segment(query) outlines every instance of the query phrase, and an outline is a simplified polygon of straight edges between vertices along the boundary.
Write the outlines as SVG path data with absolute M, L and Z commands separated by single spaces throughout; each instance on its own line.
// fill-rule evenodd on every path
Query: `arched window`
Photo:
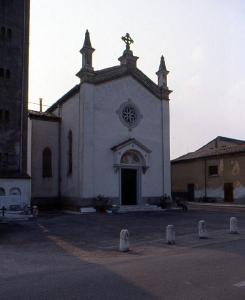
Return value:
M 9 27 L 7 30 L 7 36 L 10 41 L 12 37 L 12 31 Z
M 73 146 L 72 135 L 72 131 L 70 130 L 68 134 L 68 175 L 71 175 L 72 173 L 73 164 L 72 163 L 73 159 L 72 158 L 73 147 L 71 146 Z
M 48 147 L 47 147 L 43 150 L 42 157 L 42 172 L 43 178 L 47 178 L 52 177 L 52 152 L 50 148 Z
M 15 188 L 11 188 L 10 191 L 10 195 L 19 196 L 21 195 L 21 190 L 17 187 L 13 187 Z
M 8 122 L 9 122 L 9 111 L 5 111 L 5 121 Z
M 5 193 L 5 189 L 1 187 L 0 188 L 0 196 L 5 196 L 6 194 Z
M 0 33 L 2 40 L 5 36 L 6 31 L 5 27 L 1 27 L 1 29 Z
M 11 75 L 10 70 L 8 68 L 6 71 L 5 77 L 6 75 L 6 79 L 10 79 Z

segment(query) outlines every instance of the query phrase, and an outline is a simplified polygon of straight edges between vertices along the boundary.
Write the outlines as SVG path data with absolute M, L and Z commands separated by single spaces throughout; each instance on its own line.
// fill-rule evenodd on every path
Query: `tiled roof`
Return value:
M 227 155 L 232 154 L 245 153 L 245 142 L 244 144 L 236 146 L 228 146 L 215 149 L 206 149 L 202 150 L 202 148 L 194 152 L 191 152 L 172 160 L 172 163 L 182 162 L 187 161 L 204 158 L 214 157 Z
M 48 113 L 50 113 L 54 111 L 57 107 L 65 102 L 73 96 L 79 92 L 80 86 L 81 85 L 76 85 L 63 96 L 58 100 L 49 108 L 47 110 Z
M 29 110 L 28 114 L 31 119 L 38 119 L 48 121 L 58 122 L 62 119 L 61 118 L 51 113 L 47 112 L 42 112 L 31 110 Z
M 240 140 L 232 138 L 230 138 L 222 136 L 217 136 L 217 137 L 206 144 L 197 150 L 200 150 L 216 141 L 219 142 L 223 141 L 224 142 L 232 143 L 235 145 L 233 146 L 238 145 L 245 144 L 245 141 L 244 140 Z

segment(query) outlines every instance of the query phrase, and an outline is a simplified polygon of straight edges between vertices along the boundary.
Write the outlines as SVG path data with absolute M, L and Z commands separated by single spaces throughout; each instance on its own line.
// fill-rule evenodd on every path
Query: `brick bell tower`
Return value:
M 27 120 L 28 98 L 28 72 L 29 50 L 29 24 L 30 0 L 0 0 L 0 196 L 20 196 L 22 203 L 26 199 L 30 197 L 30 180 L 27 171 Z

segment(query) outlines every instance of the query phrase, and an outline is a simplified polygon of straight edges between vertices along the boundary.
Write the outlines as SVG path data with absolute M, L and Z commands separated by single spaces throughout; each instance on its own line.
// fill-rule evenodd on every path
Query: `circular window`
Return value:
M 128 101 L 122 104 L 117 112 L 121 121 L 124 125 L 130 129 L 137 126 L 142 116 L 139 112 L 138 108 L 133 104 L 131 100 L 128 100 Z
M 126 123 L 127 122 L 129 125 L 133 125 L 136 122 L 137 118 L 137 113 L 134 107 L 135 106 L 129 105 L 128 105 L 124 107 L 122 111 L 122 117 Z

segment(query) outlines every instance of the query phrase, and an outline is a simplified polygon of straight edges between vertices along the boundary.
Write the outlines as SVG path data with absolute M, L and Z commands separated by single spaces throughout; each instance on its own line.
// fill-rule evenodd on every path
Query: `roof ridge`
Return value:
M 238 153 L 243 152 L 245 152 L 245 144 L 240 144 L 242 145 L 231 145 L 227 146 L 224 148 L 206 149 L 205 151 L 199 151 L 191 152 L 176 158 L 177 159 L 172 160 L 172 162 L 176 162 L 187 161 L 191 160 L 204 158 L 217 156 L 220 155 L 225 155 Z

